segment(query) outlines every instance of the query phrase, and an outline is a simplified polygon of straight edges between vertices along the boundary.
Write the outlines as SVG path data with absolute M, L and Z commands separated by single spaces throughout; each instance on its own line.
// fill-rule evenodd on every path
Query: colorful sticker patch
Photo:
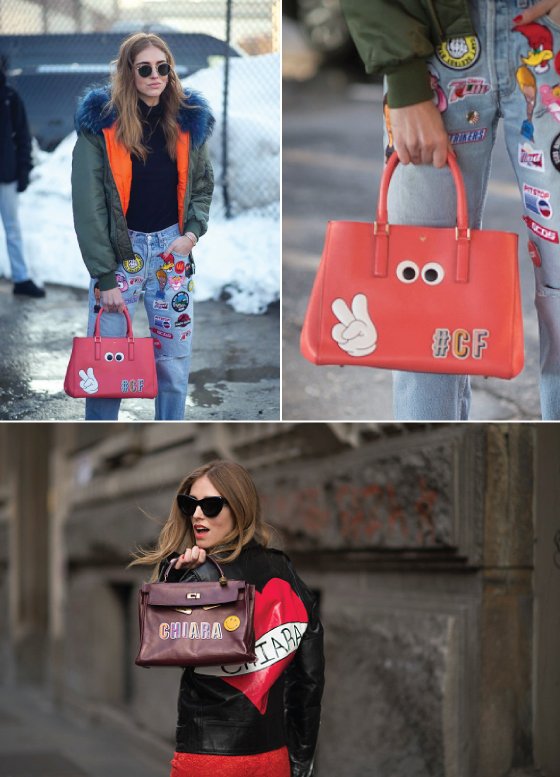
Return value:
M 554 86 L 546 85 L 540 85 L 539 90 L 542 103 L 553 118 L 558 122 L 560 122 L 560 84 L 555 84 Z
M 139 254 L 135 253 L 133 259 L 128 259 L 123 261 L 123 266 L 127 273 L 134 274 L 138 273 L 144 266 L 144 260 Z
M 435 70 L 428 66 L 430 80 L 430 84 L 433 94 L 432 100 L 440 112 L 442 113 L 447 109 L 448 105 L 447 98 L 443 89 L 440 85 L 439 74 Z
M 129 286 L 138 285 L 142 284 L 143 282 L 143 278 L 141 277 L 132 277 L 134 278 L 129 278 L 128 281 Z
M 448 87 L 449 93 L 449 103 L 452 104 L 469 97 L 487 94 L 490 90 L 490 84 L 484 78 L 470 77 L 469 78 L 457 79 L 451 81 Z
M 166 301 L 158 300 L 154 300 L 153 304 L 153 308 L 155 309 L 162 310 L 168 310 L 169 308 L 169 303 Z
M 486 137 L 487 133 L 487 128 L 480 128 L 475 130 L 453 131 L 449 133 L 450 142 L 454 145 L 483 141 Z
M 445 328 L 438 328 L 434 331 L 432 343 L 432 354 L 434 358 L 442 359 L 451 356 L 461 360 L 466 359 L 470 356 L 475 359 L 481 359 L 486 348 L 489 335 L 489 330 L 485 329 L 474 329 L 471 334 L 468 330 L 459 328 L 452 331 Z
M 163 329 L 171 329 L 171 318 L 158 315 L 154 315 L 154 325 Z
M 174 335 L 166 331 L 161 330 L 155 327 L 151 327 L 150 330 L 152 332 L 160 337 L 163 337 L 167 339 L 173 339 Z
M 529 217 L 525 215 L 522 218 L 528 227 L 538 236 L 552 243 L 559 243 L 559 239 L 558 232 L 545 227 L 539 224 Z
M 190 316 L 186 313 L 181 313 L 183 314 L 180 314 L 175 323 L 176 328 L 177 327 L 185 327 L 191 324 L 191 320 Z
M 549 69 L 548 61 L 553 58 L 553 39 L 552 32 L 544 25 L 533 22 L 527 24 L 515 26 L 515 31 L 520 33 L 525 36 L 529 45 L 527 53 L 525 57 L 521 56 L 521 61 L 527 66 L 532 68 L 536 73 L 541 74 L 547 72 Z
M 175 295 L 172 300 L 172 308 L 177 312 L 183 312 L 188 307 L 189 301 L 189 297 L 187 293 L 183 291 Z
M 193 292 L 195 288 L 195 285 L 193 280 L 190 280 L 188 284 L 188 290 L 189 292 Z
M 180 261 L 176 263 L 175 264 L 175 272 L 179 274 L 184 273 L 185 271 L 185 263 L 184 261 Z
M 183 283 L 184 277 L 185 276 L 176 275 L 169 277 L 169 284 L 174 291 L 178 291 L 181 287 Z
M 558 134 L 552 142 L 550 152 L 550 157 L 553 165 L 557 171 L 560 171 L 560 134 Z
M 442 64 L 452 69 L 462 70 L 473 66 L 478 60 L 480 56 L 480 46 L 476 36 L 466 36 L 447 40 L 440 44 L 436 50 L 437 57 Z
M 129 285 L 126 278 L 123 274 L 119 273 L 116 273 L 115 276 L 118 287 L 122 293 L 123 292 L 124 292 L 128 289 Z
M 523 186 L 523 201 L 526 208 L 537 215 L 547 219 L 551 218 L 552 214 L 552 209 L 550 203 L 550 192 L 540 189 L 524 183 Z
M 529 143 L 518 144 L 518 161 L 519 165 L 527 169 L 536 170 L 543 173 L 545 169 L 544 160 L 544 154 L 542 150 L 534 149 L 532 147 Z M 558 135 L 556 139 L 560 139 L 560 135 Z
M 533 241 L 529 240 L 528 243 L 528 249 L 529 255 L 535 267 L 541 267 L 542 263 L 540 253 L 536 245 Z
M 191 335 L 192 331 L 193 330 L 188 330 L 186 331 L 181 333 L 179 339 L 181 341 L 187 340 L 190 335 Z

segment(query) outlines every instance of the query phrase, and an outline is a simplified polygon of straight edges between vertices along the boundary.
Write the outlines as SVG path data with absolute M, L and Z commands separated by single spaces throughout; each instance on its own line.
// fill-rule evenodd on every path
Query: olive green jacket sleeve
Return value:
M 92 134 L 81 132 L 74 147 L 72 163 L 72 198 L 74 225 L 83 259 L 91 277 L 98 279 L 100 291 L 117 287 L 115 275 L 117 260 L 110 238 L 110 219 L 106 197 L 103 140 Z
M 208 226 L 209 213 L 214 186 L 214 180 L 213 171 L 209 156 L 207 144 L 204 144 L 193 153 L 191 158 L 192 170 L 192 182 L 189 202 L 186 214 L 184 232 L 192 232 L 198 237 L 206 233 Z
M 381 73 L 387 76 L 389 107 L 397 108 L 432 99 L 432 94 L 426 60 L 434 54 L 435 47 L 446 38 L 474 34 L 465 0 L 362 0 L 340 0 L 350 32 L 368 73 Z

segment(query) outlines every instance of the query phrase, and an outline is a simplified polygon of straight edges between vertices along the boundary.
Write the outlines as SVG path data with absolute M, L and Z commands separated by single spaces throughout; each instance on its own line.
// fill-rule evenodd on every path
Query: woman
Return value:
M 227 577 L 244 580 L 256 585 L 255 624 L 257 661 L 242 675 L 233 677 L 220 667 L 185 668 L 180 685 L 176 751 L 172 764 L 171 777 L 205 777 L 210 774 L 226 777 L 310 777 L 313 772 L 313 759 L 318 731 L 324 671 L 322 629 L 317 613 L 317 600 L 296 574 L 288 558 L 281 552 L 267 548 L 270 531 L 261 519 L 259 499 L 254 483 L 246 470 L 234 462 L 217 460 L 200 467 L 183 480 L 155 550 L 150 552 L 140 551 L 131 564 L 156 564 L 152 580 L 167 578 L 169 582 L 219 580 L 216 566 L 205 559 L 210 553 L 223 568 Z
M 82 100 L 76 113 L 77 140 L 73 155 L 72 188 L 74 223 L 83 259 L 92 278 L 90 286 L 88 335 L 92 335 L 98 309 L 96 291 L 102 308 L 101 336 L 120 337 L 126 334 L 125 306 L 133 317 L 142 290 L 154 345 L 159 391 L 155 406 L 155 419 L 183 420 L 192 348 L 194 271 L 191 251 L 206 230 L 213 188 L 213 176 L 206 144 L 215 123 L 205 100 L 197 93 L 183 90 L 174 69 L 174 59 L 166 44 L 158 35 L 138 33 L 127 38 L 121 46 L 110 88 L 92 89 Z M 91 397 L 86 398 L 86 420 L 117 420 L 120 400 Z M 92 392 L 98 389 L 93 381 Z

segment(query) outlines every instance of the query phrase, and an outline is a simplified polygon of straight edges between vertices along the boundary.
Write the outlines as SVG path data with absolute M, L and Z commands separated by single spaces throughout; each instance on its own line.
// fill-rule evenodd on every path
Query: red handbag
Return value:
M 200 582 L 166 583 L 170 569 L 178 559 L 173 559 L 168 566 L 163 582 L 143 584 L 139 593 L 140 648 L 135 663 L 140 666 L 210 666 L 251 662 L 256 661 L 254 623 L 255 586 L 244 581 L 227 579 L 218 563 L 209 556 L 208 560 L 216 566 L 220 574 L 219 582 Z
M 383 171 L 376 221 L 372 224 L 360 222 L 329 222 L 322 259 L 311 294 L 301 335 L 301 352 L 306 359 L 320 365 L 356 365 L 423 372 L 476 374 L 506 378 L 513 378 L 524 367 L 523 330 L 516 234 L 496 231 L 469 229 L 467 203 L 461 172 L 454 158 L 449 155 L 448 162 L 457 190 L 457 227 L 445 228 L 388 224 L 387 208 L 388 186 L 399 159 L 394 152 Z
M 109 398 L 153 398 L 157 396 L 157 380 L 153 342 L 152 338 L 134 338 L 130 316 L 125 306 L 123 312 L 127 321 L 127 337 L 118 338 L 100 337 L 100 321 L 103 310 L 98 313 L 93 337 L 75 337 L 64 383 L 64 390 L 70 396 L 78 398 L 90 397 Z

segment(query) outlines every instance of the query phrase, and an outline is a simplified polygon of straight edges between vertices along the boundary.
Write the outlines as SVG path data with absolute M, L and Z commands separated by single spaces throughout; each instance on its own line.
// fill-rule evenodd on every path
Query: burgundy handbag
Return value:
M 164 582 L 143 584 L 139 593 L 140 648 L 135 663 L 140 666 L 206 666 L 244 663 L 256 661 L 253 618 L 254 614 L 255 586 L 244 581 L 227 579 L 219 565 L 209 557 L 218 569 L 221 576 L 218 582 L 201 582 L 167 583 L 167 577 L 176 559 L 170 562 L 164 576 Z

